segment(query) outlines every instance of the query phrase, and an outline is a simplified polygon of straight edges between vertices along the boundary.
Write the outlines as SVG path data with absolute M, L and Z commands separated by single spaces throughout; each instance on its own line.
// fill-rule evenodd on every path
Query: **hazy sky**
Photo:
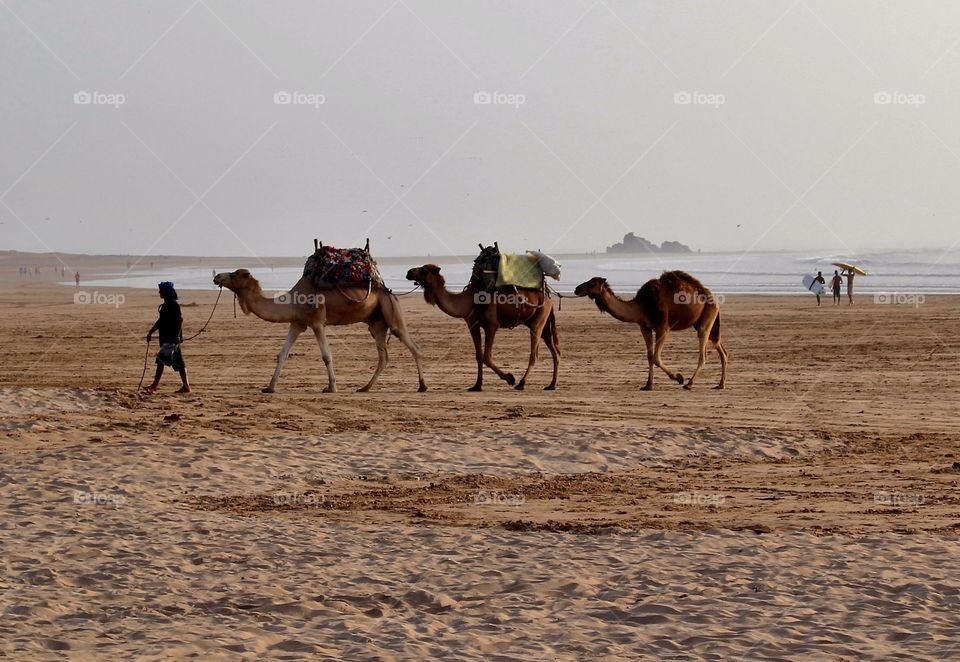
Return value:
M 672 238 L 704 250 L 841 249 L 852 255 L 877 248 L 948 247 L 960 239 L 960 4 L 953 2 L 894 2 L 742 0 L 723 2 L 376 0 L 254 2 L 233 0 L 94 1 L 0 0 L 0 249 L 143 254 L 301 255 L 310 251 L 314 235 L 336 245 L 358 245 L 369 235 L 377 255 L 470 253 L 481 242 L 561 252 L 601 250 L 630 230 L 657 242 Z

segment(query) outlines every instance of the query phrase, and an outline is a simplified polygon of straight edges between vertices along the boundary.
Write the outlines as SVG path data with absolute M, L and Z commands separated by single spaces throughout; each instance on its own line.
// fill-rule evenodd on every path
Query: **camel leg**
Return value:
M 479 325 L 475 323 L 468 326 L 474 344 L 477 367 L 477 378 L 475 384 L 467 390 L 474 392 L 482 391 L 484 356 L 481 346 L 481 333 Z
M 489 367 L 502 379 L 512 386 L 516 383 L 513 374 L 504 371 L 493 363 L 492 352 L 496 330 L 496 326 L 487 326 L 484 341 L 484 363 Z
M 381 373 L 388 363 L 387 346 L 387 340 L 388 328 L 385 322 L 381 320 L 370 325 L 369 330 L 375 341 L 378 354 L 378 363 L 375 371 L 369 382 L 358 390 L 358 392 L 367 392 L 375 386 Z
M 531 346 L 527 369 L 522 377 L 515 387 L 518 390 L 523 390 L 525 386 L 526 380 L 537 361 L 538 357 L 539 344 L 548 318 L 541 314 L 542 320 L 537 319 L 531 327 L 530 325 Z
M 277 356 L 277 362 L 274 373 L 268 386 L 261 390 L 265 393 L 273 393 L 277 383 L 283 366 L 287 358 L 292 347 L 300 335 L 306 328 L 292 323 L 289 328 L 287 337 L 280 351 Z
M 418 392 L 424 392 L 428 390 L 423 376 L 421 360 L 421 353 L 418 347 L 405 328 L 395 329 L 395 333 L 400 340 L 409 350 L 415 362 L 418 374 Z
M 724 390 L 727 371 L 728 357 L 727 353 L 721 342 L 723 341 L 718 341 L 713 344 L 718 353 L 721 361 L 722 371 L 721 379 L 718 385 L 714 387 L 715 390 Z
M 560 358 L 559 348 L 554 340 L 554 331 L 553 326 L 556 322 L 549 319 L 541 334 L 546 345 L 551 353 L 553 361 L 553 375 L 550 384 L 543 389 L 545 390 L 555 390 L 557 383 Z
M 654 356 L 655 364 L 665 372 L 671 380 L 677 381 L 679 384 L 683 384 L 684 380 L 681 374 L 672 372 L 664 363 L 662 359 L 662 351 L 668 335 L 668 331 L 666 328 L 661 331 L 657 331 L 654 352 Z
M 328 373 L 328 386 L 322 391 L 325 393 L 332 393 L 336 392 L 336 381 L 333 368 L 332 355 L 327 338 L 326 338 L 324 326 L 321 324 L 313 328 L 321 351 L 322 357 Z
M 709 340 L 709 330 L 713 324 L 713 319 L 711 319 L 709 325 L 705 325 L 698 330 L 699 354 L 698 365 L 690 379 L 683 387 L 687 390 L 692 389 L 695 380 L 705 366 L 707 354 L 707 347 Z
M 655 358 L 653 332 L 650 328 L 641 327 L 641 331 L 645 342 L 647 354 L 648 366 L 648 379 L 645 385 L 640 389 L 648 391 L 653 390 L 653 385 Z

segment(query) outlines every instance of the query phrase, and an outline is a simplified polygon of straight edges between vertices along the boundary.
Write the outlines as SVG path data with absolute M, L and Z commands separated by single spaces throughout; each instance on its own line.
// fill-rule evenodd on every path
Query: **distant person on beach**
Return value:
M 843 279 L 837 270 L 835 270 L 834 275 L 831 281 L 831 287 L 833 294 L 834 305 L 840 305 L 841 299 L 841 290 Z
M 147 343 L 151 342 L 153 333 L 159 330 L 159 337 L 160 349 L 156 356 L 156 371 L 153 383 L 145 389 L 148 394 L 155 393 L 159 385 L 164 370 L 164 366 L 168 366 L 178 372 L 182 381 L 182 386 L 176 393 L 191 393 L 181 349 L 183 320 L 177 294 L 173 282 L 165 281 L 159 284 L 159 293 L 165 302 L 158 308 L 159 318 L 147 334 Z
M 78 271 L 77 271 L 74 276 L 76 287 L 79 288 L 80 282 L 80 275 Z
M 852 270 L 844 270 L 842 274 L 844 276 L 847 278 L 847 293 L 849 301 L 847 305 L 853 305 L 854 301 L 853 295 L 854 287 L 854 282 L 855 272 Z
M 825 287 L 826 283 L 825 279 L 822 273 L 823 272 L 819 272 L 814 280 L 814 283 L 818 283 Z M 818 288 L 816 292 L 816 296 L 818 305 L 818 308 L 821 304 L 821 294 Z

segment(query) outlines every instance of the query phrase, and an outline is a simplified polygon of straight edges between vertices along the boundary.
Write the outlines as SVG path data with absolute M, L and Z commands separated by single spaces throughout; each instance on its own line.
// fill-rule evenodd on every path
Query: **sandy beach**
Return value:
M 400 300 L 409 328 L 422 349 L 428 392 L 419 395 L 413 361 L 398 341 L 390 343 L 390 363 L 374 393 L 356 393 L 375 368 L 376 350 L 365 326 L 329 330 L 340 393 L 322 394 L 326 378 L 318 347 L 308 333 L 296 344 L 274 395 L 262 394 L 287 328 L 235 312 L 226 290 L 207 331 L 183 347 L 195 393 L 175 396 L 179 381 L 169 372 L 155 397 L 138 395 L 147 331 L 156 318 L 157 295 L 144 289 L 98 288 L 92 303 L 74 303 L 75 289 L 42 278 L 18 279 L 16 255 L 0 260 L 0 494 L 3 571 L 0 576 L 0 654 L 19 659 L 302 659 L 743 659 L 951 659 L 960 656 L 960 495 L 960 341 L 955 334 L 959 297 L 927 296 L 920 305 L 882 304 L 865 295 L 853 306 L 816 308 L 811 297 L 729 296 L 723 304 L 723 330 L 731 361 L 727 390 L 714 392 L 720 366 L 713 353 L 697 388 L 688 393 L 658 372 L 655 392 L 640 392 L 647 372 L 640 331 L 598 312 L 588 300 L 564 300 L 557 316 L 563 360 L 557 392 L 544 392 L 551 370 L 545 349 L 525 392 L 516 392 L 487 371 L 484 393 L 468 393 L 476 368 L 466 327 L 413 295 Z M 497 335 L 496 358 L 516 373 L 526 365 L 528 333 L 522 328 Z M 187 336 L 201 328 L 218 295 L 215 290 L 180 292 Z M 694 333 L 673 334 L 664 357 L 687 374 L 697 362 Z M 88 258 L 84 273 L 106 273 L 125 262 L 120 258 Z

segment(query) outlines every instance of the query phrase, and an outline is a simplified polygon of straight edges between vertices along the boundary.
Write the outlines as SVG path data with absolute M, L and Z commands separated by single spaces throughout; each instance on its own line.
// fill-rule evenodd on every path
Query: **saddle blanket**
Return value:
M 513 286 L 520 288 L 539 289 L 543 287 L 544 273 L 540 266 L 537 257 L 525 254 L 515 254 L 501 253 L 497 273 L 496 287 Z
M 382 280 L 375 261 L 368 252 L 361 248 L 340 249 L 330 246 L 322 246 L 306 260 L 303 275 L 310 278 L 316 287 L 321 288 L 337 285 L 358 286 L 367 287 L 370 283 L 382 285 Z

